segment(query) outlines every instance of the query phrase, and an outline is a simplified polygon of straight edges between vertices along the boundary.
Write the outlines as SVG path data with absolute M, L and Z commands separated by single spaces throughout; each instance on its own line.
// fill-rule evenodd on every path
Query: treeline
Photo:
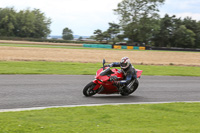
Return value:
M 178 18 L 174 15 L 170 17 L 167 13 L 163 18 L 153 19 L 151 23 L 154 23 L 152 29 L 148 31 L 148 28 L 137 29 L 137 27 L 136 26 L 135 30 L 133 25 L 129 24 L 124 28 L 119 25 L 121 24 L 109 23 L 109 27 L 108 30 L 104 31 L 104 32 L 99 29 L 95 30 L 94 32 L 95 36 L 94 38 L 99 41 L 102 42 L 103 40 L 108 42 L 109 41 L 115 43 L 119 41 L 124 41 L 124 38 L 128 38 L 128 42 L 129 44 L 138 45 L 143 45 L 159 47 L 171 47 L 192 48 L 200 48 L 200 21 L 193 20 L 193 19 L 189 17 L 183 18 L 185 19 Z M 134 29 L 136 32 L 135 34 L 134 31 L 130 32 L 130 29 Z M 142 30 L 143 31 L 138 31 L 138 30 Z M 141 27 L 145 27 L 143 26 L 141 25 Z M 140 25 L 139 22 L 138 25 Z
M 90 37 L 104 43 L 112 42 L 113 43 L 125 41 L 129 44 L 137 45 L 161 47 L 169 47 L 192 48 L 200 48 L 200 21 L 195 20 L 189 17 L 183 18 L 178 18 L 174 15 L 170 16 L 166 14 L 162 19 L 158 13 L 158 7 L 163 4 L 164 4 L 165 0 L 124 0 L 119 3 L 117 9 L 114 8 L 115 14 L 119 16 L 119 23 L 109 23 L 109 27 L 106 31 L 102 31 L 98 29 L 94 31 L 94 36 Z M 23 38 L 34 38 L 45 39 L 49 35 L 51 31 L 50 29 L 51 19 L 46 17 L 39 9 L 35 9 L 31 10 L 29 9 L 17 11 L 13 8 L 0 8 L 0 38 L 4 37 Z M 65 28 L 63 31 L 63 39 L 73 39 L 73 33 L 71 29 Z
M 193 20 L 191 17 L 187 17 L 183 19 L 179 18 L 178 19 L 175 15 L 171 16 L 170 16 L 166 14 L 164 17 L 159 20 L 159 27 L 157 31 L 155 31 L 153 36 L 152 39 L 156 47 L 173 47 L 192 48 L 200 48 L 200 21 Z
M 119 24 L 109 23 L 110 28 L 106 31 L 102 31 L 98 29 L 94 31 L 95 37 L 98 41 L 107 40 L 111 41 L 114 43 L 117 41 L 121 41 L 128 40 L 127 43 L 134 45 L 140 45 L 162 47 L 170 47 L 193 48 L 200 48 L 200 21 L 196 21 L 189 17 L 183 18 L 178 18 L 174 15 L 170 16 L 166 14 L 162 19 L 158 14 L 159 10 L 159 7 L 164 4 L 165 0 L 124 0 L 119 3 L 117 9 L 114 8 L 115 14 L 119 16 Z
M 31 10 L 29 9 L 17 11 L 13 8 L 0 8 L 0 36 L 9 37 L 20 37 L 39 38 L 45 38 L 49 35 L 51 31 L 50 30 L 51 19 L 46 17 L 44 13 L 42 13 L 39 9 L 35 9 Z

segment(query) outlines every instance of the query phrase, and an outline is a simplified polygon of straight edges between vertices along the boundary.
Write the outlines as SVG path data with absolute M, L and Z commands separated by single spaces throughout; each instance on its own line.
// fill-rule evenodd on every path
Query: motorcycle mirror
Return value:
M 103 60 L 103 64 L 107 63 L 106 62 L 104 58 Z
M 103 71 L 105 69 L 104 64 L 106 63 L 104 58 L 103 61 Z

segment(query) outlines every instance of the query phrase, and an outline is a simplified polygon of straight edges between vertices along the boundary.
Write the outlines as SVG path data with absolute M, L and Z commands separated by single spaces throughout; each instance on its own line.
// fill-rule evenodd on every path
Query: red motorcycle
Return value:
M 111 70 L 110 67 L 104 66 L 105 62 L 105 59 L 103 59 L 103 67 L 96 72 L 96 75 L 94 80 L 86 85 L 83 90 L 83 94 L 87 97 L 92 96 L 96 94 L 122 94 L 120 95 L 125 96 L 129 95 L 135 91 L 138 87 L 139 83 L 137 79 L 132 80 L 128 85 L 128 87 L 131 89 L 127 92 L 122 89 L 126 86 L 124 85 L 118 86 L 114 84 L 113 83 L 114 80 L 119 80 L 117 81 L 123 80 L 123 76 L 124 77 L 122 70 L 121 72 L 121 69 L 117 69 L 115 68 Z M 138 69 L 136 69 L 137 78 L 141 78 L 140 77 L 143 71 Z

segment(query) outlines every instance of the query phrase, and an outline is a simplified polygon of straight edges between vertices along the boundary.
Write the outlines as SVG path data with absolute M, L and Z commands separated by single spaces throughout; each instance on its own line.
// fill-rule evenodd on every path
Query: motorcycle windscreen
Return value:
M 143 71 L 138 69 L 136 69 L 137 73 L 137 77 L 138 79 L 141 75 Z
M 110 68 L 108 68 L 106 69 L 99 74 L 102 76 L 114 74 L 114 72 L 112 72 Z

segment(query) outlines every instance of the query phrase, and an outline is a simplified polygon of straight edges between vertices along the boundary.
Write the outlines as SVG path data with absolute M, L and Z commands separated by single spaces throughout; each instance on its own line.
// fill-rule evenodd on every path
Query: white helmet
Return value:
M 130 63 L 130 59 L 127 57 L 123 57 L 120 62 L 120 65 L 121 69 L 125 69 L 129 67 Z

